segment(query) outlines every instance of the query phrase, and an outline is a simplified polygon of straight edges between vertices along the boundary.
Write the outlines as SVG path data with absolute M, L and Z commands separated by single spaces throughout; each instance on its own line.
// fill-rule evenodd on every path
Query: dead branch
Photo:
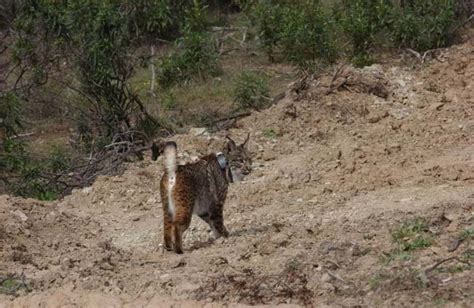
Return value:
M 434 270 L 441 265 L 447 262 L 452 261 L 454 260 L 459 262 L 462 263 L 470 265 L 470 263 L 462 260 L 457 257 L 452 257 L 445 259 L 441 260 L 432 266 L 426 269 L 425 270 L 425 274 L 427 274 Z
M 212 122 L 211 125 L 214 125 L 220 122 L 227 121 L 227 120 L 231 120 L 244 117 L 250 116 L 252 114 L 249 112 L 243 112 L 245 113 L 240 113 L 232 116 L 224 117 L 226 118 L 221 118 Z
M 421 61 L 421 54 L 418 52 L 412 49 L 408 48 L 405 50 L 407 51 L 413 55 Z
M 151 75 L 151 79 L 150 92 L 153 97 L 155 97 L 156 96 L 155 91 L 156 76 L 155 67 L 153 60 L 153 59 L 155 55 L 155 50 L 154 45 L 151 45 L 150 50 L 151 48 L 151 59 L 150 63 Z
M 456 32 L 462 27 L 463 27 L 474 19 L 474 13 L 470 15 L 471 16 L 466 19 L 466 20 L 456 27 L 451 31 L 449 32 L 452 34 Z
M 347 76 L 346 78 L 345 76 L 343 82 L 336 85 L 335 86 L 335 81 L 337 80 L 341 73 L 343 69 L 346 65 L 346 63 L 342 63 L 335 71 L 332 77 L 329 87 L 328 92 L 327 90 L 326 95 L 328 95 L 332 93 L 339 88 L 345 84 L 347 80 Z

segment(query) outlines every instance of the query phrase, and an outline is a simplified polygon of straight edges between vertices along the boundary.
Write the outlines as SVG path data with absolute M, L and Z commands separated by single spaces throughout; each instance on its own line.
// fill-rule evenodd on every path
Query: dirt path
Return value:
M 345 68 L 346 83 L 327 96 L 332 76 L 325 76 L 294 87 L 279 104 L 243 120 L 231 134 L 238 139 L 251 132 L 251 149 L 254 154 L 254 170 L 247 180 L 231 186 L 224 214 L 231 237 L 210 243 L 207 227 L 195 218 L 185 240 L 185 254 L 181 256 L 161 252 L 161 206 L 157 189 L 163 161 L 132 164 L 121 177 L 100 177 L 93 186 L 78 191 L 58 202 L 46 203 L 0 195 L 0 277 L 3 281 L 1 290 L 16 290 L 16 295 L 0 295 L 0 307 L 103 306 L 196 307 L 210 301 L 223 303 L 370 306 L 445 306 L 468 307 L 474 300 L 474 277 L 472 268 L 474 250 L 474 45 L 468 43 L 447 49 L 439 60 L 412 70 L 406 66 L 378 65 L 362 69 Z M 222 135 L 176 135 L 183 161 L 220 148 L 224 139 Z

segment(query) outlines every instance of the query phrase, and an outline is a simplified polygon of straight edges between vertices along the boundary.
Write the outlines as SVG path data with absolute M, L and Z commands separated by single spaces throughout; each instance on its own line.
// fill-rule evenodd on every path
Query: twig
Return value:
M 468 23 L 474 19 L 474 13 L 470 15 L 471 16 L 466 19 L 466 20 L 456 27 L 450 32 L 452 34 L 458 31 L 456 30 L 459 30 L 459 28 L 463 27 Z
M 461 263 L 464 263 L 470 265 L 470 263 L 462 260 L 457 257 L 449 257 L 451 258 L 444 259 L 438 262 L 432 266 L 428 268 L 425 270 L 425 274 L 427 274 L 432 271 L 436 269 L 436 268 L 442 264 L 450 261 L 455 260 Z
M 328 91 L 326 93 L 327 96 L 343 85 L 347 81 L 347 77 L 344 78 L 343 82 L 338 85 L 335 86 L 334 83 L 336 81 L 344 67 L 345 67 L 346 63 L 342 63 L 335 71 L 332 77 L 329 87 Z
M 154 45 L 151 45 L 151 59 L 150 63 L 151 73 L 151 79 L 150 92 L 153 97 L 155 97 L 156 96 L 155 91 L 155 82 L 156 78 L 155 67 L 153 60 L 153 59 L 155 55 L 155 50 Z
M 337 280 L 341 281 L 341 282 L 345 283 L 345 280 L 340 277 L 340 276 L 336 274 L 331 272 L 332 271 L 327 270 L 328 275 L 336 279 Z
M 218 123 L 224 121 L 235 119 L 243 117 L 249 116 L 252 114 L 249 112 L 245 112 L 243 113 L 242 113 L 227 117 L 216 120 L 211 123 L 213 125 Z
M 246 40 L 247 32 L 247 28 L 244 28 L 244 31 L 242 39 L 240 43 L 240 46 L 244 48 L 245 47 L 244 44 Z
M 418 52 L 412 49 L 408 48 L 406 50 L 417 58 L 421 60 L 421 54 Z

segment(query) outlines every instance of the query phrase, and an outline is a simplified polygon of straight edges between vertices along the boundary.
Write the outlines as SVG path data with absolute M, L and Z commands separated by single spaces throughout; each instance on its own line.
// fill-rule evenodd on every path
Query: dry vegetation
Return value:
M 0 77 L 0 194 L 0 219 L 0 307 L 63 306 L 186 307 L 265 305 L 340 306 L 469 307 L 474 300 L 473 277 L 474 245 L 474 47 L 472 37 L 472 3 L 456 0 L 455 10 L 434 16 L 419 11 L 424 2 L 431 9 L 449 7 L 449 1 L 372 1 L 351 1 L 322 1 L 322 8 L 311 1 L 261 1 L 238 13 L 229 1 L 209 1 L 209 9 L 188 0 L 182 24 L 176 16 L 167 21 L 167 27 L 137 23 L 117 28 L 119 41 L 93 36 L 105 48 L 120 48 L 125 56 L 111 66 L 124 70 L 119 86 L 93 83 L 118 77 L 107 73 L 108 54 L 75 40 L 68 43 L 84 52 L 67 56 L 65 61 L 38 68 L 28 52 L 22 51 L 26 79 L 11 88 L 21 69 Z M 231 185 L 224 213 L 230 237 L 211 242 L 207 226 L 196 218 L 184 238 L 184 256 L 161 252 L 161 204 L 157 189 L 163 163 L 150 161 L 149 142 L 154 139 L 173 139 L 180 145 L 180 163 L 220 149 L 227 134 L 242 140 L 250 132 L 250 149 L 253 155 L 253 171 L 244 181 Z M 132 105 L 128 114 L 108 128 L 106 107 L 119 96 Z M 103 61 L 103 70 L 82 71 L 78 63 L 90 52 Z M 131 19 L 147 2 L 122 0 L 120 9 Z M 64 56 L 59 50 L 39 48 L 41 31 L 33 39 L 33 55 Z M 9 59 L 16 49 L 0 47 L 0 73 L 11 69 Z M 4 36 L 10 18 L 0 4 L 0 35 Z M 103 24 L 118 22 L 114 11 L 105 10 Z M 47 83 L 38 85 L 35 80 L 37 72 L 49 73 Z M 66 29 L 78 41 L 84 33 L 80 27 Z M 14 47 L 12 32 L 1 41 Z M 423 37 L 407 31 L 415 29 L 428 34 Z M 14 105 L 14 97 L 21 98 L 21 109 Z M 83 82 L 84 75 L 92 78 L 90 83 Z M 232 1 L 244 7 L 247 1 Z M 104 108 L 99 116 L 93 111 Z

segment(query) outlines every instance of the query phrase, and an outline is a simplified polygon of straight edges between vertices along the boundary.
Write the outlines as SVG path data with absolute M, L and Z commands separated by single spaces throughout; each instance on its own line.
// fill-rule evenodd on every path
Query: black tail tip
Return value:
M 177 144 L 173 141 L 169 141 L 164 144 L 164 149 L 168 148 L 172 148 L 177 149 Z
M 152 143 L 151 148 L 152 157 L 151 157 L 153 161 L 156 161 L 159 156 L 163 153 L 166 148 L 172 148 L 177 149 L 177 144 L 173 141 L 168 141 L 168 142 L 157 144 L 154 142 Z
M 152 157 L 151 157 L 153 161 L 156 161 L 157 159 L 160 155 L 160 149 L 158 145 L 154 142 L 153 141 L 151 148 Z

